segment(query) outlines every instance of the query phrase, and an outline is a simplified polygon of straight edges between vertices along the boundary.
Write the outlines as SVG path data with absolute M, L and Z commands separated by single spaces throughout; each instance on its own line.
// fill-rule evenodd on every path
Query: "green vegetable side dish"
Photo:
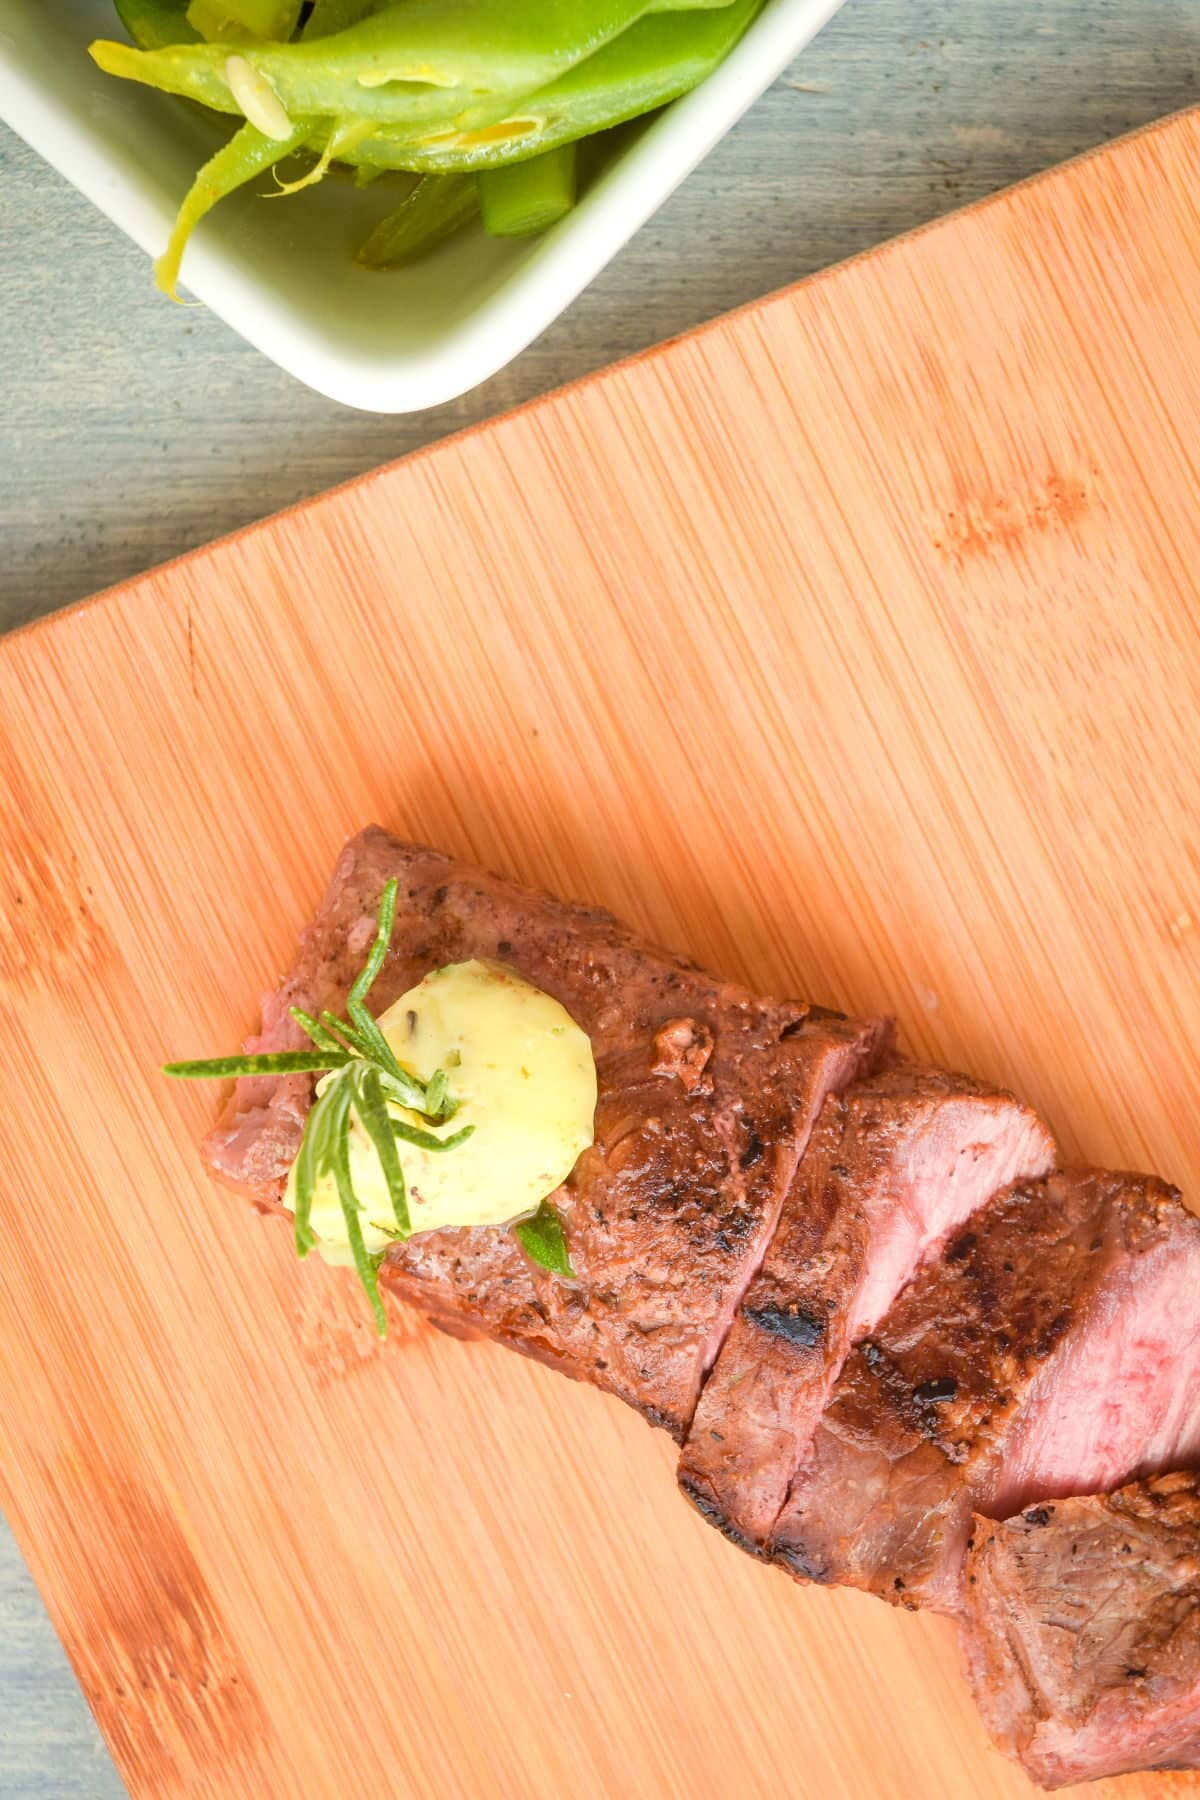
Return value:
M 576 144 L 566 143 L 527 161 L 482 171 L 476 176 L 480 209 L 485 229 L 493 236 L 521 236 L 535 234 L 550 228 L 574 206 L 576 194 Z
M 547 230 L 576 203 L 576 144 L 666 104 L 698 85 L 728 54 L 760 10 L 764 0 L 541 0 L 531 9 L 503 0 L 144 0 L 115 0 L 116 12 L 133 42 L 97 41 L 90 53 L 105 72 L 178 95 L 243 121 L 228 143 L 203 166 L 181 207 L 168 248 L 155 267 L 159 286 L 174 296 L 186 243 L 196 225 L 219 199 L 291 158 L 297 167 L 295 179 L 277 179 L 283 193 L 320 181 L 334 164 L 352 169 L 359 184 L 385 174 L 410 177 L 405 197 L 356 252 L 360 267 L 383 270 L 413 263 L 478 217 L 493 236 L 523 236 Z
M 402 1066 L 365 1002 L 392 942 L 398 883 L 389 880 L 381 897 L 375 938 L 363 968 L 349 992 L 345 1020 L 325 1011 L 318 1020 L 294 1006 L 290 1013 L 314 1045 L 313 1050 L 242 1055 L 169 1063 L 162 1072 L 175 1078 L 204 1079 L 318 1073 L 324 1076 L 307 1116 L 295 1163 L 294 1243 L 301 1259 L 318 1245 L 310 1223 L 317 1182 L 326 1176 L 334 1179 L 352 1261 L 371 1306 L 379 1335 L 386 1336 L 386 1316 L 378 1285 L 378 1270 L 385 1252 L 370 1253 L 364 1244 L 360 1203 L 351 1174 L 350 1137 L 352 1116 L 356 1115 L 378 1158 L 394 1218 L 385 1235 L 402 1242 L 413 1233 L 405 1177 L 396 1145 L 399 1139 L 429 1153 L 450 1153 L 474 1134 L 472 1125 L 443 1137 L 395 1116 L 388 1106 L 400 1107 L 432 1127 L 451 1121 L 458 1109 L 446 1070 L 439 1067 L 425 1083 Z M 547 1200 L 542 1202 L 535 1213 L 510 1227 L 531 1260 L 562 1278 L 574 1279 L 561 1223 Z

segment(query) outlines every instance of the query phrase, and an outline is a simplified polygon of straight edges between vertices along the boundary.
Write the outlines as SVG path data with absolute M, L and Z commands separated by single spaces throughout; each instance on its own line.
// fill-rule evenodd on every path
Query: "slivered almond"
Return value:
M 228 57 L 225 64 L 225 75 L 231 92 L 246 119 L 265 136 L 277 141 L 284 141 L 292 135 L 293 127 L 288 114 L 267 77 L 242 56 L 234 54 Z

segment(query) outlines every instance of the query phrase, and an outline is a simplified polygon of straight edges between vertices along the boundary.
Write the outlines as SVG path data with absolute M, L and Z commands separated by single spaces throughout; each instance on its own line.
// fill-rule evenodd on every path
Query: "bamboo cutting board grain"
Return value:
M 1070 1153 L 1159 1169 L 1200 1195 L 1200 827 L 1197 804 L 1200 337 L 1200 116 L 1191 115 L 575 389 L 157 573 L 0 646 L 4 1199 L 0 1281 L 0 1495 L 130 1789 L 140 1796 L 638 1796 L 997 1800 L 1029 1789 L 988 1747 L 958 1678 L 949 1630 L 852 1595 L 803 1590 L 723 1544 L 673 1493 L 670 1446 L 614 1403 L 500 1351 L 451 1341 L 398 1312 L 389 1344 L 376 1347 L 349 1278 L 293 1262 L 286 1233 L 205 1182 L 193 1150 L 217 1096 L 160 1080 L 162 1059 L 231 1048 L 287 957 L 344 837 L 370 818 L 616 911 L 750 983 L 898 1013 L 912 1050 L 1013 1083 L 1048 1112 Z M 1099 1791 L 1140 1797 L 1198 1791 L 1195 1776 L 1157 1774 Z

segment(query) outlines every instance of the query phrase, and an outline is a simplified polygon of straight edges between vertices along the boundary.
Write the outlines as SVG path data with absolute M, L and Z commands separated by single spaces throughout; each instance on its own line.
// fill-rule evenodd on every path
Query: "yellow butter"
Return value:
M 473 1125 L 473 1136 L 446 1153 L 429 1152 L 397 1140 L 414 1233 L 449 1227 L 505 1225 L 531 1213 L 567 1177 L 582 1151 L 592 1143 L 597 1089 L 595 1065 L 589 1038 L 556 1000 L 502 965 L 475 960 L 436 970 L 396 1002 L 378 1021 L 401 1065 L 424 1082 L 444 1068 L 459 1108 L 453 1119 L 431 1129 L 441 1138 Z M 368 1137 L 356 1117 L 350 1129 L 350 1166 L 366 1247 L 373 1252 L 386 1247 L 394 1220 L 382 1169 Z M 329 1261 L 349 1261 L 344 1217 L 333 1177 L 324 1176 L 316 1184 L 310 1222 L 321 1252 Z M 284 1204 L 294 1209 L 294 1171 L 288 1183 Z M 393 1115 L 419 1126 L 424 1122 L 394 1106 Z

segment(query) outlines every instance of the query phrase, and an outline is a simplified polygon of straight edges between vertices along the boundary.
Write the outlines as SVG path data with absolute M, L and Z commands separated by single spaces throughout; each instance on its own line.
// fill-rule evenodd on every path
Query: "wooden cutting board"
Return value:
M 854 1595 L 805 1591 L 724 1544 L 673 1492 L 671 1446 L 616 1404 L 498 1350 L 453 1342 L 402 1314 L 380 1349 L 350 1278 L 293 1261 L 286 1233 L 207 1183 L 193 1150 L 218 1096 L 159 1078 L 162 1059 L 235 1046 L 287 957 L 344 837 L 370 818 L 571 895 L 589 897 L 749 983 L 898 1014 L 912 1050 L 1014 1084 L 1047 1112 L 1071 1154 L 1159 1169 L 1200 1195 L 1200 828 L 1196 751 L 1200 701 L 1200 115 L 1192 114 L 166 569 L 1 644 L 0 982 L 6 1019 L 0 1327 L 0 1496 L 131 1791 L 140 1796 L 643 1796 L 991 1800 L 1029 1790 L 988 1746 L 958 1677 L 949 1628 Z M 1128 1797 L 1197 1792 L 1197 1777 L 1155 1775 L 1124 1785 Z

